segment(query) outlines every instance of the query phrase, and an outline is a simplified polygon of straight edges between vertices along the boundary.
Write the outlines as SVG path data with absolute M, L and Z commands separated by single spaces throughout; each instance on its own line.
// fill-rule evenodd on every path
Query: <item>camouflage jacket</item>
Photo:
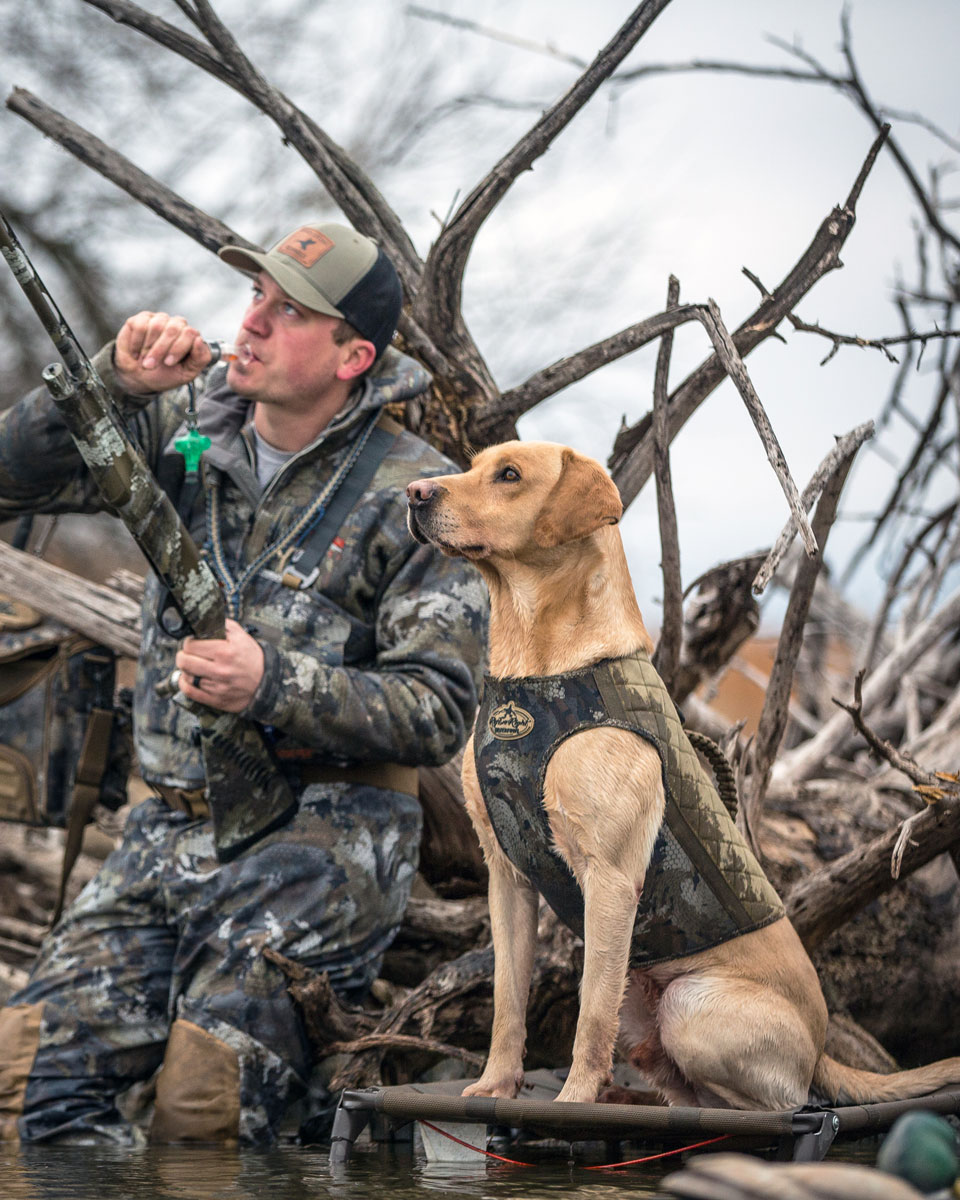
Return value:
M 519 679 L 486 677 L 474 738 L 475 758 L 484 800 L 499 842 L 513 865 L 537 887 L 560 918 L 581 937 L 584 929 L 584 901 L 576 877 L 554 847 L 542 796 L 546 769 L 559 743 L 584 730 L 606 725 L 632 731 L 651 744 L 661 757 L 666 806 L 641 891 L 631 947 L 631 965 L 644 967 L 694 953 L 770 923 L 785 915 L 782 903 L 735 826 L 683 730 L 681 720 L 648 656 L 642 651 L 630 657 L 602 662 L 567 675 Z
M 414 435 L 401 430 L 320 563 L 311 586 L 291 589 L 281 581 L 284 565 L 268 552 L 346 460 L 357 434 L 384 403 L 407 400 L 425 390 L 429 377 L 416 363 L 389 347 L 377 368 L 315 442 L 286 462 L 264 489 L 256 479 L 248 403 L 225 387 L 223 364 L 195 381 L 201 430 L 213 439 L 202 463 L 202 488 L 183 516 L 198 546 L 211 547 L 211 498 L 216 492 L 219 542 L 225 565 L 237 587 L 235 616 L 263 645 L 266 671 L 246 715 L 260 723 L 293 759 L 340 765 L 383 763 L 439 765 L 464 743 L 476 705 L 486 629 L 487 599 L 476 569 L 413 541 L 406 527 L 405 485 L 416 478 L 452 472 L 455 465 Z M 95 512 L 105 507 L 46 391 L 40 387 L 0 417 L 0 518 L 24 512 Z M 134 734 L 143 777 L 151 782 L 192 789 L 204 782 L 195 718 L 178 704 L 156 695 L 154 685 L 172 672 L 178 642 L 158 625 L 159 583 L 151 573 L 144 591 L 142 640 L 134 706 Z M 166 479 L 187 406 L 186 388 L 143 398 L 119 394 L 108 346 L 93 360 L 152 469 Z

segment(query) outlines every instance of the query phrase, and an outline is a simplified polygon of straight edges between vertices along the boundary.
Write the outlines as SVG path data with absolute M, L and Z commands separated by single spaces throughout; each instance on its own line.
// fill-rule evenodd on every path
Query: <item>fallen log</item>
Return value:
M 43 616 L 54 619 L 125 656 L 136 657 L 139 652 L 140 638 L 140 605 L 114 589 L 92 582 L 0 541 L 0 592 L 29 605 Z

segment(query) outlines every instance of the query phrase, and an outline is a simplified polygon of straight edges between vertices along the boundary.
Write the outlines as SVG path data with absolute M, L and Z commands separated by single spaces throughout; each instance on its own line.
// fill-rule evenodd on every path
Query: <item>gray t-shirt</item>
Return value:
M 263 439 L 254 426 L 253 431 L 256 454 L 256 471 L 259 483 L 263 489 L 283 465 L 293 457 L 296 451 L 282 451 L 271 445 Z

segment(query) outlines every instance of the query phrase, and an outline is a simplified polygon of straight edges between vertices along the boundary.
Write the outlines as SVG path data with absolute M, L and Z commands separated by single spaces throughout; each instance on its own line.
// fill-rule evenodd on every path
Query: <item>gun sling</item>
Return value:
M 114 714 L 112 709 L 94 708 L 90 713 L 78 764 L 71 802 L 68 809 L 65 843 L 57 901 L 50 925 L 55 925 L 62 914 L 68 881 L 81 850 L 84 830 L 93 818 L 93 811 L 100 798 L 101 786 L 108 761 Z
M 363 495 L 372 480 L 381 461 L 395 441 L 402 426 L 382 413 L 356 461 L 332 498 L 320 519 L 306 535 L 301 546 L 295 550 L 285 565 L 282 574 L 282 581 L 286 586 L 298 589 L 312 585 L 319 572 L 319 565 L 346 518 Z

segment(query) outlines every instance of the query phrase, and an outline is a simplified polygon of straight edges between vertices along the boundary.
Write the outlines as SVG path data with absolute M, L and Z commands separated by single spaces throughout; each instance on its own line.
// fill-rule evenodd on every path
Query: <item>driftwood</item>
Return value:
M 461 1045 L 472 1053 L 481 1053 L 489 1020 L 489 958 L 473 950 L 489 936 L 485 902 L 485 870 L 476 839 L 462 806 L 458 762 L 421 772 L 424 822 L 421 862 L 423 878 L 439 893 L 438 899 L 413 899 L 398 937 L 385 960 L 382 978 L 394 988 L 417 990 L 370 1027 L 349 1027 L 327 1041 L 345 1042 L 372 1035 L 381 1040 L 356 1047 L 357 1064 L 349 1070 L 350 1078 L 372 1080 L 387 1056 L 403 1054 L 405 1063 L 417 1065 L 436 1057 L 442 1046 Z M 880 836 L 793 883 L 786 892 L 788 909 L 808 947 L 814 949 L 842 924 L 895 885 L 890 858 L 901 832 L 897 823 Z M 45 575 L 44 606 L 62 618 L 66 607 L 59 588 L 66 582 L 77 627 L 119 649 L 129 649 L 136 606 L 119 592 L 60 572 Z M 757 558 L 716 570 L 701 586 L 705 591 L 694 600 L 684 639 L 685 653 L 693 646 L 710 648 L 709 669 L 721 666 L 727 647 L 742 640 L 722 631 L 722 618 L 729 618 L 730 580 L 749 614 L 753 603 L 750 591 Z M 543 1043 L 556 1053 L 566 1044 L 560 1030 L 572 1031 L 578 984 L 577 953 L 572 936 L 552 922 L 550 947 L 539 961 L 531 1001 L 539 1030 L 562 1014 L 556 1038 Z M 960 810 L 931 805 L 912 820 L 899 874 L 905 877 L 960 841 Z M 0 565 L 7 590 L 22 599 L 37 599 L 34 557 L 0 544 Z M 33 956 L 39 925 L 30 939 L 17 939 L 0 927 L 0 958 L 25 964 Z M 319 1045 L 327 996 L 299 979 L 297 997 L 311 1017 Z M 413 1054 L 413 1044 L 396 1038 L 424 1037 L 422 1054 Z M 549 1050 L 538 1061 L 549 1061 Z
M 0 542 L 0 592 L 28 604 L 43 616 L 53 618 L 121 654 L 135 657 L 140 651 L 140 610 L 138 604 L 114 589 L 91 582 L 31 555 Z

